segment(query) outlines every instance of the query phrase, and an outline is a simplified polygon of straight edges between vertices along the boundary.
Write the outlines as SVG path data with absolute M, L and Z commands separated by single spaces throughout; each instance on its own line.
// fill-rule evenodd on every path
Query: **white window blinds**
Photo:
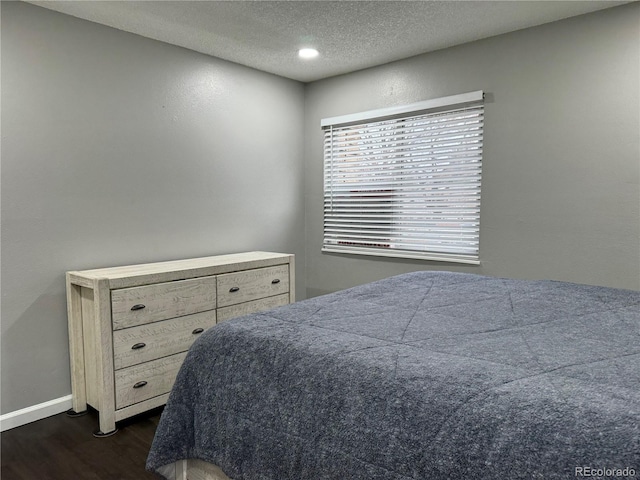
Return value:
M 483 141 L 483 111 L 482 92 L 474 92 L 401 107 L 322 120 L 325 129 L 324 148 L 324 251 L 415 258 L 472 263 L 479 263 L 479 235 L 482 151 Z

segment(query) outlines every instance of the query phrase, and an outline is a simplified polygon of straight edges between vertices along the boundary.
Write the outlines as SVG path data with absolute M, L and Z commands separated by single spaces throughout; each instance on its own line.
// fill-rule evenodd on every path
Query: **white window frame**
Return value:
M 322 119 L 321 126 L 325 131 L 324 162 L 324 235 L 322 251 L 329 252 L 479 264 L 479 239 L 480 201 L 484 106 L 482 90 L 405 105 Z

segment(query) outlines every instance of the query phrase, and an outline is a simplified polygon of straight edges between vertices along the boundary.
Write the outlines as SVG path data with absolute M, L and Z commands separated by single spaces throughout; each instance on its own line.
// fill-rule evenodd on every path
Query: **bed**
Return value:
M 166 477 L 247 480 L 442 480 L 565 479 L 584 476 L 594 478 L 636 478 L 640 473 L 640 292 L 551 281 L 514 280 L 451 272 L 413 272 L 221 323 L 208 331 L 191 347 L 161 418 L 147 462 L 147 468 Z M 193 474 L 184 473 L 190 464 Z

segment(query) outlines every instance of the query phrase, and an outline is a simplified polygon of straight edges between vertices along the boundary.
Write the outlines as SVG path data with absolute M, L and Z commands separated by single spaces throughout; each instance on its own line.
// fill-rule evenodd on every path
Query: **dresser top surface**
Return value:
M 239 253 L 161 262 L 123 266 L 66 272 L 76 278 L 93 279 L 106 279 L 110 280 L 131 277 L 154 275 L 172 272 L 187 272 L 192 271 L 196 272 L 210 270 L 211 275 L 235 270 L 237 265 L 240 269 L 255 268 L 266 262 L 267 264 L 288 263 L 293 255 L 269 252 L 254 251 Z

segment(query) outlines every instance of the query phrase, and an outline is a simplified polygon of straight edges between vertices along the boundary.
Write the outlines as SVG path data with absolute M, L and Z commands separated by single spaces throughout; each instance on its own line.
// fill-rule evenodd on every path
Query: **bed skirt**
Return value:
M 215 465 L 196 459 L 190 459 L 188 460 L 182 460 L 159 469 L 159 473 L 171 480 L 231 480 L 220 468 Z

